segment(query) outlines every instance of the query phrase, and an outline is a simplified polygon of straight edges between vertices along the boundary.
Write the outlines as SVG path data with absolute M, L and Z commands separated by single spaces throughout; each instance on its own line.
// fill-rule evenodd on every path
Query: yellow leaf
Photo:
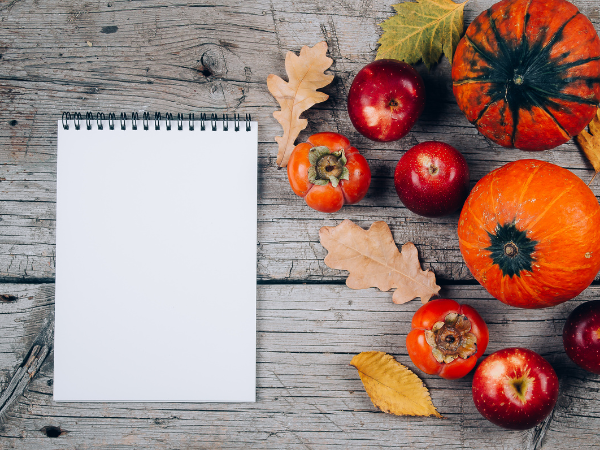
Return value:
M 380 46 L 377 53 L 376 59 L 388 58 L 402 60 L 412 65 L 422 59 L 428 69 L 440 59 L 443 52 L 451 63 L 457 45 L 464 30 L 463 17 L 464 7 L 467 2 L 458 4 L 450 0 L 417 0 L 417 2 L 406 2 L 393 5 L 397 13 L 380 25 L 384 31 L 379 41 Z
M 285 81 L 276 75 L 270 74 L 267 79 L 268 89 L 280 104 L 281 110 L 273 113 L 274 118 L 282 125 L 284 133 L 282 137 L 274 137 L 279 146 L 277 164 L 281 167 L 285 167 L 294 148 L 294 143 L 299 134 L 307 125 L 307 119 L 300 119 L 300 114 L 315 104 L 327 100 L 328 95 L 316 90 L 330 84 L 334 77 L 333 75 L 325 75 L 324 71 L 330 67 L 333 61 L 326 56 L 327 50 L 327 42 L 320 42 L 311 48 L 303 46 L 298 56 L 292 52 L 287 52 L 285 64 L 289 82 Z
M 353 289 L 363 289 L 371 287 L 376 287 L 383 291 L 387 291 L 393 288 L 397 288 L 393 296 L 393 302 L 398 304 L 405 303 L 419 296 L 424 304 L 433 296 L 439 293 L 440 287 L 436 284 L 434 273 L 428 270 L 424 272 L 420 266 L 416 247 L 411 242 L 404 245 L 399 253 L 388 225 L 382 221 L 374 222 L 368 232 L 347 219 L 335 227 L 321 227 L 320 232 L 320 242 L 329 252 L 324 261 L 329 268 L 348 270 L 350 274 L 346 282 L 347 286 Z
M 576 136 L 576 139 L 582 148 L 586 156 L 594 168 L 596 173 L 600 172 L 600 107 L 597 111 L 596 117 L 589 123 L 589 133 L 584 129 L 580 134 Z
M 442 417 L 437 411 L 431 400 L 428 390 L 418 376 L 395 360 L 392 356 L 383 352 L 371 351 L 361 353 L 353 357 L 351 363 L 358 371 L 366 391 L 374 405 L 384 412 L 399 415 Z

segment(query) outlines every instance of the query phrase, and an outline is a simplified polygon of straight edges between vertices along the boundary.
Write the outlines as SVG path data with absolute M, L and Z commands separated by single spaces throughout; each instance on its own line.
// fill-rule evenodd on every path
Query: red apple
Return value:
M 565 324 L 563 332 L 563 342 L 565 350 L 570 359 L 585 370 L 598 374 L 600 374 L 600 300 L 585 302 L 575 308 L 569 316 Z
M 493 353 L 482 362 L 475 372 L 472 385 L 472 392 L 475 405 L 480 413 L 489 421 L 499 426 L 511 429 L 520 430 L 531 428 L 540 423 L 548 416 L 556 404 L 559 388 L 558 378 L 552 366 L 540 355 L 530 350 L 523 348 L 508 348 Z
M 372 140 L 384 142 L 400 139 L 408 133 L 424 109 L 425 101 L 425 87 L 422 79 L 416 70 L 407 63 L 390 59 L 383 59 L 372 62 L 359 71 L 351 86 L 348 97 L 348 112 L 351 120 L 356 129 L 366 137 Z
M 466 199 L 469 191 L 469 170 L 465 159 L 460 152 L 448 144 L 430 141 L 421 143 L 413 147 L 405 153 L 397 164 L 394 177 L 395 188 L 402 203 L 409 209 L 417 214 L 428 217 L 437 217 L 451 214 L 460 208 Z

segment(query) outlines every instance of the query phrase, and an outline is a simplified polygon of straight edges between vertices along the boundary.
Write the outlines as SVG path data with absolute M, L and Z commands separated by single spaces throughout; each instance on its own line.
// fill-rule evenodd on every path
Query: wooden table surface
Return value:
M 587 449 L 600 446 L 600 377 L 581 370 L 564 355 L 561 336 L 564 319 L 577 304 L 597 297 L 600 286 L 594 284 L 576 299 L 546 310 L 517 310 L 495 300 L 471 277 L 459 254 L 456 231 L 458 214 L 440 219 L 421 218 L 401 206 L 393 187 L 393 169 L 403 152 L 422 140 L 442 140 L 461 150 L 470 164 L 472 185 L 487 172 L 510 161 L 533 156 L 566 167 L 588 182 L 594 172 L 573 142 L 533 155 L 497 146 L 479 134 L 458 109 L 451 90 L 450 65 L 445 59 L 430 72 L 421 64 L 416 67 L 425 80 L 428 98 L 425 111 L 409 135 L 393 144 L 372 143 L 357 133 L 348 119 L 345 102 L 352 79 L 361 67 L 374 59 L 382 21 L 393 14 L 392 2 L 379 0 L 277 0 L 201 2 L 106 0 L 0 0 L 0 355 L 0 449 L 61 449 L 272 448 L 276 449 L 377 448 Z M 57 403 L 52 401 L 55 252 L 56 122 L 62 111 L 250 113 L 259 123 L 257 402 L 253 404 Z M 388 222 L 398 245 L 412 240 L 418 247 L 423 267 L 435 270 L 443 295 L 475 306 L 489 324 L 491 341 L 487 353 L 509 346 L 524 346 L 540 353 L 554 365 L 560 380 L 560 396 L 553 414 L 537 428 L 519 432 L 502 430 L 480 417 L 471 399 L 471 375 L 453 382 L 417 372 L 403 345 L 418 299 L 402 306 L 391 303 L 391 294 L 373 289 L 354 291 L 344 285 L 346 272 L 329 269 L 323 262 L 326 252 L 317 239 L 319 227 L 336 225 L 346 217 L 366 228 L 376 219 Z M 284 54 L 326 40 L 336 80 L 324 90 L 331 98 L 304 114 L 310 123 L 300 139 L 322 130 L 344 133 L 368 159 L 374 176 L 369 193 L 362 202 L 327 216 L 310 209 L 289 189 L 285 170 L 277 169 L 275 136 L 281 131 L 272 114 L 278 105 L 266 89 L 266 78 L 271 72 L 284 77 Z M 355 369 L 348 365 L 353 355 L 366 350 L 386 351 L 422 376 L 443 419 L 391 416 L 378 411 L 370 402 Z M 597 0 L 574 1 L 600 31 L 600 9 Z M 494 0 L 472 0 L 464 11 L 467 25 Z M 600 195 L 600 181 L 591 186 Z

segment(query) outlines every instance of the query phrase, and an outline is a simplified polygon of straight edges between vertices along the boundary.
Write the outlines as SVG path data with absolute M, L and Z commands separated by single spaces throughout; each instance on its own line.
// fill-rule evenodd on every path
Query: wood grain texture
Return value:
M 562 165 L 588 182 L 594 172 L 572 141 L 554 150 L 534 154 L 500 148 L 481 136 L 458 109 L 451 90 L 450 65 L 445 58 L 428 73 L 422 64 L 416 67 L 425 80 L 428 98 L 425 111 L 410 134 L 398 142 L 385 144 L 370 142 L 356 132 L 348 119 L 345 102 L 352 79 L 362 66 L 374 59 L 380 23 L 393 13 L 390 4 L 382 2 L 326 2 L 317 0 L 210 4 L 189 2 L 165 3 L 157 1 L 87 1 L 25 0 L 1 3 L 0 16 L 0 210 L 0 280 L 52 280 L 55 272 L 56 121 L 62 111 L 190 111 L 251 113 L 259 123 L 259 280 L 340 281 L 345 275 L 322 264 L 324 252 L 318 242 L 318 229 L 349 217 L 366 227 L 376 220 L 387 220 L 398 244 L 411 240 L 419 247 L 424 267 L 433 269 L 440 278 L 461 280 L 472 279 L 458 252 L 456 229 L 458 214 L 439 220 L 426 220 L 403 208 L 393 189 L 393 170 L 403 151 L 425 140 L 442 140 L 462 150 L 470 165 L 472 185 L 490 170 L 515 159 L 531 156 Z M 275 165 L 277 146 L 273 139 L 281 130 L 272 115 L 278 104 L 265 88 L 268 73 L 284 76 L 284 57 L 287 50 L 298 51 L 302 45 L 313 45 L 321 40 L 327 40 L 335 81 L 324 90 L 331 98 L 304 114 L 310 125 L 300 136 L 300 141 L 317 131 L 334 131 L 346 134 L 368 159 L 374 176 L 370 190 L 364 201 L 330 216 L 309 209 L 288 187 L 286 172 Z M 600 14 L 595 0 L 581 0 L 575 3 L 600 30 Z M 482 0 L 466 5 L 465 23 L 492 4 L 492 0 Z M 600 194 L 597 182 L 593 192 Z
M 572 141 L 556 149 L 534 154 L 504 149 L 482 137 L 458 109 L 451 90 L 450 64 L 444 59 L 429 72 L 418 64 L 428 95 L 425 111 L 409 135 L 392 144 L 370 142 L 355 131 L 346 114 L 346 97 L 355 73 L 375 58 L 380 23 L 393 14 L 392 1 L 261 0 L 250 2 L 137 1 L 119 0 L 0 0 L 0 296 L 0 353 L 0 449 L 260 448 L 311 449 L 331 448 L 582 449 L 600 447 L 599 424 L 600 378 L 576 367 L 564 354 L 560 337 L 565 317 L 580 302 L 598 297 L 600 287 L 590 287 L 578 299 L 548 310 L 526 311 L 510 308 L 492 299 L 478 286 L 451 284 L 455 279 L 473 281 L 458 251 L 456 232 L 458 213 L 443 219 L 423 219 L 409 212 L 399 202 L 393 188 L 393 170 L 402 153 L 420 141 L 443 140 L 462 151 L 470 165 L 472 185 L 490 170 L 519 158 L 534 157 L 571 169 L 587 183 L 594 171 Z M 51 398 L 53 378 L 52 327 L 55 266 L 56 124 L 62 111 L 156 111 L 166 112 L 249 113 L 259 122 L 258 335 L 258 403 L 250 404 L 54 403 Z M 324 266 L 325 251 L 318 242 L 319 227 L 336 225 L 348 217 L 366 229 L 375 220 L 386 220 L 398 245 L 411 240 L 417 245 L 424 268 L 432 268 L 446 283 L 441 294 L 475 306 L 489 323 L 492 339 L 487 353 L 509 346 L 526 346 L 546 356 L 558 372 L 562 390 L 556 410 L 544 424 L 527 432 L 505 432 L 483 420 L 474 408 L 470 395 L 471 376 L 453 383 L 423 375 L 434 402 L 446 420 L 393 417 L 376 411 L 363 390 L 356 370 L 347 365 L 354 354 L 364 350 L 386 350 L 415 371 L 403 345 L 410 320 L 420 302 L 393 306 L 390 294 L 374 290 L 352 291 L 341 284 L 347 274 Z M 331 98 L 303 114 L 310 121 L 300 140 L 318 131 L 343 132 L 368 160 L 374 176 L 370 190 L 364 201 L 330 216 L 313 211 L 288 189 L 286 173 L 276 167 L 278 124 L 272 116 L 278 105 L 265 87 L 268 73 L 284 76 L 285 52 L 327 40 L 335 81 L 324 90 Z M 578 0 L 574 2 L 600 31 L 600 9 L 596 0 Z M 493 4 L 493 0 L 472 0 L 465 8 L 465 23 Z M 600 188 L 597 180 L 591 188 L 598 197 Z
M 544 355 L 557 371 L 560 381 L 560 394 L 557 407 L 549 420 L 535 429 L 523 432 L 505 431 L 489 423 L 478 414 L 472 401 L 470 388 L 472 375 L 452 382 L 418 372 L 408 357 L 404 344 L 412 316 L 421 303 L 415 301 L 402 305 L 391 304 L 391 294 L 371 289 L 354 292 L 344 286 L 318 285 L 270 285 L 259 287 L 257 319 L 257 404 L 105 403 L 56 403 L 52 401 L 53 368 L 51 352 L 24 392 L 6 412 L 0 435 L 3 449 L 143 448 L 148 449 L 179 448 L 379 448 L 524 449 L 544 448 L 548 449 L 593 448 L 600 445 L 597 404 L 600 400 L 600 377 L 579 369 L 567 357 L 562 348 L 562 326 L 570 311 L 582 302 L 599 297 L 600 287 L 591 287 L 576 299 L 554 308 L 534 311 L 512 308 L 493 299 L 479 286 L 444 286 L 442 294 L 477 308 L 490 327 L 490 344 L 485 355 L 508 346 L 525 346 Z M 364 350 L 378 350 L 388 352 L 421 376 L 429 389 L 434 403 L 445 419 L 391 416 L 377 411 L 365 393 L 356 370 L 349 365 L 352 356 Z M 12 376 L 27 357 L 33 334 L 42 332 L 53 306 L 53 285 L 5 285 L 0 286 L 1 293 L 18 296 L 16 301 L 0 304 L 0 331 L 16 320 L 27 322 L 30 331 L 22 327 L 0 335 L 0 366 Z M 59 438 L 49 438 L 44 431 L 53 428 L 63 430 Z M 190 373 L 189 382 L 194 384 L 194 376 Z

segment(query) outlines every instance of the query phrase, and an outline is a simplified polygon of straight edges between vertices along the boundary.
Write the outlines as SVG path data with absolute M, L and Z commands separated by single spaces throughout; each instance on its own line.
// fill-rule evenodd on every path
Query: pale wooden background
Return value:
M 501 148 L 480 136 L 459 111 L 451 92 L 450 65 L 445 59 L 429 73 L 422 65 L 416 66 L 426 82 L 428 98 L 425 112 L 409 135 L 396 143 L 379 144 L 366 140 L 354 130 L 346 114 L 345 99 L 354 74 L 375 56 L 380 23 L 393 13 L 390 1 L 302 0 L 191 2 L 105 0 L 101 1 L 0 0 L 0 295 L 0 448 L 22 449 L 223 448 L 393 448 L 586 449 L 600 446 L 600 377 L 580 370 L 563 354 L 561 335 L 564 319 L 578 303 L 597 297 L 600 286 L 591 286 L 578 299 L 545 311 L 521 311 L 494 301 L 472 278 L 461 259 L 456 239 L 457 214 L 443 219 L 423 219 L 402 208 L 393 188 L 392 172 L 403 151 L 424 140 L 442 140 L 460 149 L 468 160 L 473 184 L 487 172 L 509 161 L 532 156 L 568 167 L 587 182 L 594 173 L 573 142 L 536 155 Z M 56 122 L 62 111 L 248 112 L 260 123 L 258 263 L 258 400 L 256 404 L 214 404 L 56 403 L 52 402 L 56 162 Z M 353 291 L 344 286 L 345 273 L 327 268 L 322 261 L 326 253 L 317 240 L 319 227 L 338 223 L 348 217 L 366 228 L 376 219 L 388 222 L 398 245 L 410 240 L 418 246 L 424 268 L 432 268 L 443 286 L 442 294 L 477 307 L 489 324 L 491 342 L 487 353 L 509 346 L 524 346 L 539 352 L 553 364 L 560 378 L 560 397 L 554 413 L 540 427 L 524 432 L 505 431 L 487 422 L 476 412 L 470 393 L 471 376 L 452 382 L 421 374 L 444 419 L 395 417 L 378 412 L 365 394 L 356 371 L 347 364 L 355 353 L 373 349 L 389 352 L 414 370 L 403 344 L 418 301 L 394 306 L 390 294 L 375 290 Z M 288 188 L 285 170 L 277 170 L 275 137 L 281 130 L 271 115 L 278 105 L 265 88 L 269 72 L 283 76 L 285 52 L 327 40 L 335 81 L 325 90 L 331 98 L 305 114 L 310 125 L 301 138 L 318 131 L 336 131 L 347 135 L 369 160 L 374 178 L 365 201 L 328 216 L 311 210 Z M 597 0 L 578 0 L 574 2 L 600 31 L 600 10 Z M 466 24 L 492 4 L 492 0 L 472 0 L 465 9 Z M 594 192 L 600 195 L 600 182 L 595 182 Z

